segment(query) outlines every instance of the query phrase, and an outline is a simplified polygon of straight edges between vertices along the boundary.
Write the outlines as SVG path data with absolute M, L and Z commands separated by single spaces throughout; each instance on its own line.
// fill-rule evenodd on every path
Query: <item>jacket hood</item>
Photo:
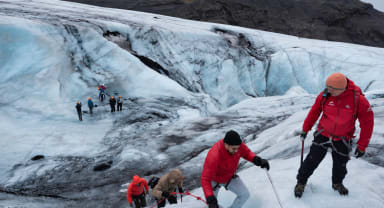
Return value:
M 136 184 L 140 183 L 140 179 L 141 179 L 138 175 L 136 175 L 134 176 L 133 177 L 132 183 L 134 184 Z
M 172 170 L 169 174 L 168 178 L 168 182 L 172 184 L 174 183 L 178 183 L 184 179 L 184 177 L 179 169 L 176 169 Z
M 352 92 L 355 91 L 360 92 L 360 94 L 363 94 L 360 88 L 356 85 L 355 84 L 353 81 L 347 78 L 347 90 L 346 88 L 345 92 L 342 93 L 341 96 L 344 96 L 350 93 L 354 93 Z
M 361 89 L 359 87 L 355 85 L 355 83 L 351 80 L 347 78 L 347 90 L 355 90 L 356 88 Z

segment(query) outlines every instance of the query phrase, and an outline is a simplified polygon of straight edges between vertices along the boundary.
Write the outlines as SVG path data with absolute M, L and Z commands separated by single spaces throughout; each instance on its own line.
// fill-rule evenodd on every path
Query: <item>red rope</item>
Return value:
M 154 208 L 158 205 L 163 201 L 166 199 L 164 198 L 160 200 L 157 204 L 152 207 L 153 208 Z
M 197 199 L 197 200 L 201 200 L 203 202 L 208 205 L 207 202 L 200 197 L 192 194 L 187 190 L 188 191 L 186 191 L 183 193 L 171 192 L 170 195 L 178 195 L 176 194 L 183 195 L 188 195 Z M 153 208 L 154 208 L 158 205 L 163 201 L 165 200 L 164 196 L 157 204 L 152 207 Z
M 173 192 L 173 193 L 183 195 L 188 195 L 197 199 L 198 200 L 200 200 L 206 204 L 208 203 L 200 197 L 192 194 L 187 190 L 185 193 L 177 193 Z

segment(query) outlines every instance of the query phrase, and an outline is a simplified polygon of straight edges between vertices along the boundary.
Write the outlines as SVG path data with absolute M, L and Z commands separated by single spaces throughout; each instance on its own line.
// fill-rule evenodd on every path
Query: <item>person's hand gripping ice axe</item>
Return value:
M 301 132 L 298 132 L 298 134 L 302 140 L 306 140 L 305 139 L 307 136 L 307 132 L 303 131 L 299 131 Z
M 307 136 L 307 132 L 306 132 L 302 130 L 301 131 L 297 131 L 296 134 L 298 137 L 299 135 L 302 141 L 301 154 L 301 165 L 303 162 L 303 157 L 304 145 L 304 141 Z

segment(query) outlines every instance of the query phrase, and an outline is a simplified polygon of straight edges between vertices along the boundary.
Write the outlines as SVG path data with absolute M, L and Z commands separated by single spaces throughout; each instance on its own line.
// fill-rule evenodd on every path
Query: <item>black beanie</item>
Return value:
M 242 141 L 239 134 L 235 131 L 233 130 L 231 130 L 227 132 L 224 138 L 224 143 L 228 144 L 229 145 L 239 145 L 243 142 Z

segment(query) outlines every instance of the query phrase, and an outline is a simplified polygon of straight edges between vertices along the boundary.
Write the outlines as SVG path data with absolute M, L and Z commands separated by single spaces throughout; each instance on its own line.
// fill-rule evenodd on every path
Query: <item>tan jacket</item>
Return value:
M 172 192 L 176 191 L 176 188 L 179 187 L 181 188 L 183 186 L 183 182 L 185 178 L 179 169 L 175 169 L 170 172 L 162 176 L 157 184 L 152 191 L 152 195 L 156 198 L 158 199 L 162 199 L 162 193 L 165 192 L 171 193 Z

